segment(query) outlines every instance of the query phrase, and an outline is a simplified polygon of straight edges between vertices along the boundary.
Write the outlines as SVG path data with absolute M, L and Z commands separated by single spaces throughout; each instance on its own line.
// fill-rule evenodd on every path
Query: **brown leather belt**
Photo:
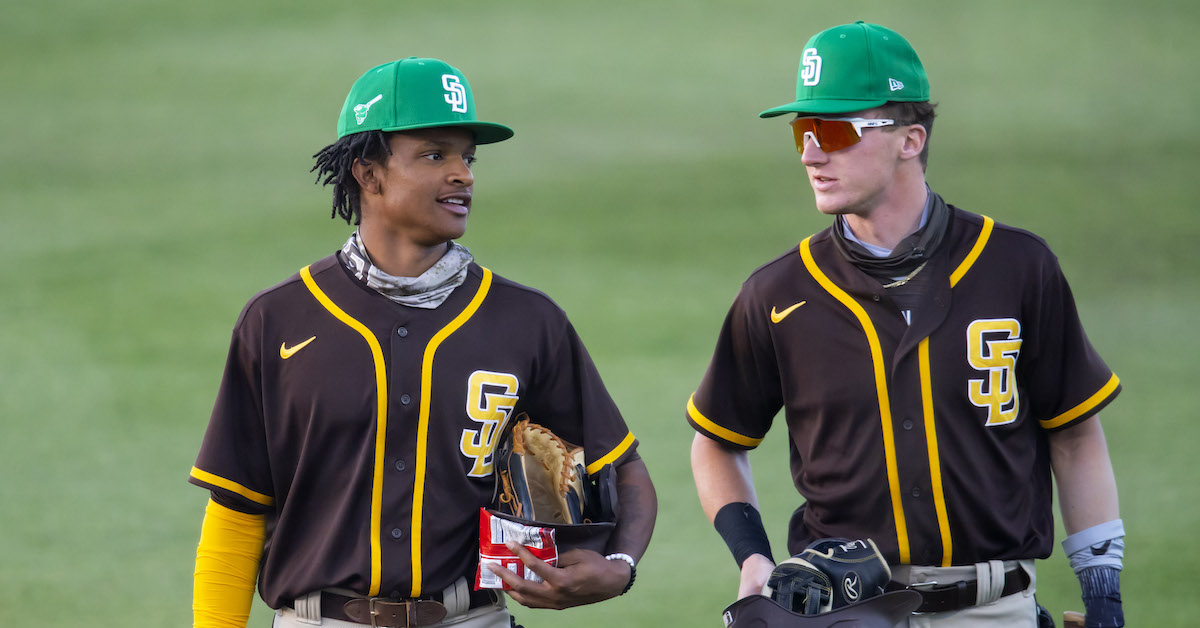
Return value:
M 977 580 L 966 580 L 953 583 L 916 588 L 893 582 L 888 585 L 888 591 L 907 589 L 921 593 L 923 603 L 914 612 L 922 613 L 952 611 L 976 605 L 978 585 Z M 1017 567 L 1006 572 L 1004 576 L 1004 585 L 1001 592 L 1001 598 L 1024 590 L 1029 587 L 1030 579 L 1024 569 Z
M 327 618 L 386 628 L 414 628 L 438 623 L 446 617 L 447 610 L 441 602 L 439 594 L 419 599 L 401 599 L 352 597 L 326 591 L 321 591 L 321 616 Z M 469 609 L 495 604 L 497 599 L 491 590 L 471 590 L 469 598 Z

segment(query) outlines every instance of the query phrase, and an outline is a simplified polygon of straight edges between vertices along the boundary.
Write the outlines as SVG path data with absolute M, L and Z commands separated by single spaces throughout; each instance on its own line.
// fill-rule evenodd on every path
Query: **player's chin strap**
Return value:
M 1087 628 L 1104 628 L 1125 626 L 1119 587 L 1119 575 L 1123 565 L 1124 543 L 1124 532 L 1122 519 L 1116 519 L 1081 531 L 1067 537 L 1062 543 L 1064 551 L 1068 554 L 1071 565 L 1080 581 Z

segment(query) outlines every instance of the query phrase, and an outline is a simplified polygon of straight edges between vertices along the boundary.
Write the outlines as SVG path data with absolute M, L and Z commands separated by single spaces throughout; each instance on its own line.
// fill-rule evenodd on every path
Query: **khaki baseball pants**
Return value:
M 510 615 L 504 605 L 495 605 L 476 608 L 459 615 L 447 618 L 431 627 L 476 628 L 511 628 Z M 365 624 L 327 618 L 319 618 L 314 624 L 312 620 L 300 620 L 293 609 L 286 608 L 276 610 L 272 628 L 311 628 L 316 625 L 325 628 L 364 628 Z
M 980 627 L 1037 628 L 1037 610 L 1034 595 L 1036 591 L 1036 574 L 1033 560 L 1004 561 L 1001 573 L 1019 565 L 1030 575 L 1030 583 L 1026 590 L 999 598 L 1002 579 L 990 587 L 985 584 L 993 580 L 985 576 L 990 564 L 982 563 L 972 566 L 950 567 L 897 566 L 892 568 L 893 580 L 906 584 L 935 581 L 942 585 L 967 580 L 976 580 L 981 584 L 976 605 L 954 611 L 911 615 L 907 625 L 911 628 L 971 628 Z

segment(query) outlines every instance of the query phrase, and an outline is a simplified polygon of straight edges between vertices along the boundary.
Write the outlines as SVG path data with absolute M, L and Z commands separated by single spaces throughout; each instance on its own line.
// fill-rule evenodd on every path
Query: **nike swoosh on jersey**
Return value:
M 787 308 L 781 312 L 777 312 L 773 306 L 770 315 L 771 321 L 776 324 L 780 322 L 796 309 L 804 305 L 807 301 L 802 301 Z
M 279 354 L 282 359 L 287 360 L 299 351 L 315 340 L 316 336 L 314 335 L 303 342 L 290 348 L 286 347 L 286 343 L 281 343 Z

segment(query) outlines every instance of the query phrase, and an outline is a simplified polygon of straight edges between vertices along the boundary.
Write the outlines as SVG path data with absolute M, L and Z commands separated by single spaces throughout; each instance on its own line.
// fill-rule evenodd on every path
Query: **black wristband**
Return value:
M 624 588 L 619 595 L 623 595 L 627 593 L 632 587 L 636 576 L 636 568 L 634 565 L 630 565 L 630 577 L 628 582 Z
M 714 526 L 726 543 L 740 569 L 747 558 L 754 554 L 762 554 L 774 562 L 768 538 L 759 513 L 755 507 L 746 502 L 733 502 L 722 507 L 714 518 Z

